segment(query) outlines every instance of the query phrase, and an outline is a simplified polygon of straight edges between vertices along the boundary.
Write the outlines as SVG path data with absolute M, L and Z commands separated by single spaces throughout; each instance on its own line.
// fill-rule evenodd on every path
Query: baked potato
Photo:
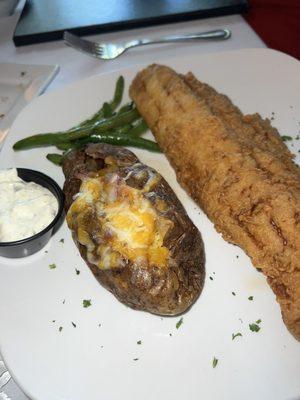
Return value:
M 123 148 L 106 144 L 91 144 L 80 150 L 74 150 L 65 157 L 63 167 L 65 178 L 64 190 L 66 201 L 67 222 L 81 255 L 101 285 L 108 289 L 123 303 L 133 308 L 161 315 L 177 315 L 187 310 L 200 295 L 203 285 L 205 274 L 204 264 L 205 260 L 203 244 L 200 233 L 191 221 L 174 193 L 164 178 L 153 169 L 141 163 L 131 151 Z

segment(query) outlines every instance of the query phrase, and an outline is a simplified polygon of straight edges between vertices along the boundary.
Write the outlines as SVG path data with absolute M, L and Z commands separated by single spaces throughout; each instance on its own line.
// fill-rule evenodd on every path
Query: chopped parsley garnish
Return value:
M 260 330 L 260 326 L 258 324 L 254 323 L 250 324 L 249 323 L 249 327 L 252 332 L 258 332 Z
M 176 329 L 180 329 L 179 328 L 182 324 L 183 323 L 183 319 L 181 316 L 180 320 L 176 323 Z
M 213 368 L 215 368 L 216 367 L 218 363 L 218 359 L 214 357 L 212 363 Z
M 236 337 L 241 336 L 243 335 L 239 332 L 235 334 L 232 334 L 232 339 L 233 341 Z
M 79 270 L 75 268 L 76 274 L 79 275 L 80 274 L 80 270 Z
M 61 332 L 63 328 L 61 325 L 59 328 L 59 332 Z
M 290 141 L 294 139 L 290 136 L 286 135 L 282 135 L 281 138 L 283 141 Z
M 255 322 L 258 324 L 260 324 L 262 322 L 261 319 L 259 319 Z
M 76 328 L 76 324 L 73 322 L 71 322 L 74 328 Z
M 142 343 L 142 341 L 140 340 L 136 342 L 138 343 L 136 344 L 141 345 Z
M 85 300 L 87 299 L 83 300 L 83 307 L 86 308 L 90 306 L 91 306 L 91 300 Z
M 231 293 L 233 294 L 231 295 L 236 296 L 236 293 L 234 292 Z
M 51 269 L 55 269 L 56 268 L 56 264 L 54 263 L 53 263 L 49 265 L 50 270 Z
M 59 239 L 61 240 L 58 242 L 63 243 L 64 243 L 64 238 L 61 238 L 63 239 Z
M 249 296 L 248 299 L 250 301 L 254 300 L 253 299 L 253 296 Z

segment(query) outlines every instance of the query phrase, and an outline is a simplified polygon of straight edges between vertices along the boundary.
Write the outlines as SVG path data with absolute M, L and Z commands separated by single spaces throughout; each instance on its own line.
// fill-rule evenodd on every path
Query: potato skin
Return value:
M 73 238 L 82 256 L 98 281 L 109 290 L 123 303 L 133 308 L 161 315 L 178 315 L 187 310 L 195 301 L 201 293 L 205 276 L 205 259 L 203 243 L 199 232 L 187 215 L 183 207 L 166 181 L 161 177 L 149 193 L 144 194 L 156 210 L 159 216 L 163 214 L 157 209 L 157 198 L 162 200 L 168 205 L 163 215 L 173 222 L 173 227 L 169 229 L 164 239 L 164 245 L 169 251 L 169 258 L 167 267 L 148 266 L 142 267 L 128 260 L 126 267 L 102 270 L 95 265 L 88 262 L 86 248 L 79 243 L 73 231 Z M 73 196 L 79 192 L 82 178 L 91 172 L 104 168 L 106 158 L 113 159 L 117 166 L 118 175 L 123 178 L 127 175 L 129 171 L 133 171 L 137 168 L 139 173 L 135 173 L 126 181 L 128 186 L 139 189 L 145 184 L 142 172 L 158 174 L 155 170 L 141 163 L 133 153 L 126 149 L 105 144 L 91 144 L 81 150 L 73 150 L 66 158 L 62 167 L 66 178 L 64 186 L 64 191 L 66 198 L 66 212 L 73 201 Z

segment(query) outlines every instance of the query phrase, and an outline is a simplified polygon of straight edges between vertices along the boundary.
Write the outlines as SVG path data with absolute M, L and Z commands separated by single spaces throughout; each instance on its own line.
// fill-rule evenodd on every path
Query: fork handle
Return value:
M 167 43 L 172 42 L 183 42 L 189 40 L 194 40 L 205 39 L 203 40 L 212 39 L 228 39 L 231 35 L 231 31 L 227 29 L 223 29 L 219 30 L 216 30 L 199 33 L 194 34 L 180 35 L 175 35 L 163 37 L 155 39 L 140 39 L 129 41 L 126 45 L 127 49 L 132 47 L 151 44 Z

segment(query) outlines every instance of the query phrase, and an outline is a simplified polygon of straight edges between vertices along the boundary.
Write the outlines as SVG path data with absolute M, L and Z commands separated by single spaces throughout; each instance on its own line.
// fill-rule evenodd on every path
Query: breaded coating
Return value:
M 181 76 L 167 66 L 151 65 L 136 76 L 130 88 L 130 94 L 154 135 L 175 170 L 179 182 L 199 205 L 213 222 L 216 228 L 228 242 L 238 245 L 250 256 L 254 266 L 262 270 L 275 294 L 280 305 L 284 321 L 291 333 L 300 341 L 300 174 L 298 166 L 293 162 L 293 157 L 281 139 L 277 130 L 271 126 L 269 120 L 262 119 L 258 114 L 244 116 L 239 109 L 233 105 L 229 98 L 220 94 L 206 84 L 200 82 L 190 73 L 185 76 Z

